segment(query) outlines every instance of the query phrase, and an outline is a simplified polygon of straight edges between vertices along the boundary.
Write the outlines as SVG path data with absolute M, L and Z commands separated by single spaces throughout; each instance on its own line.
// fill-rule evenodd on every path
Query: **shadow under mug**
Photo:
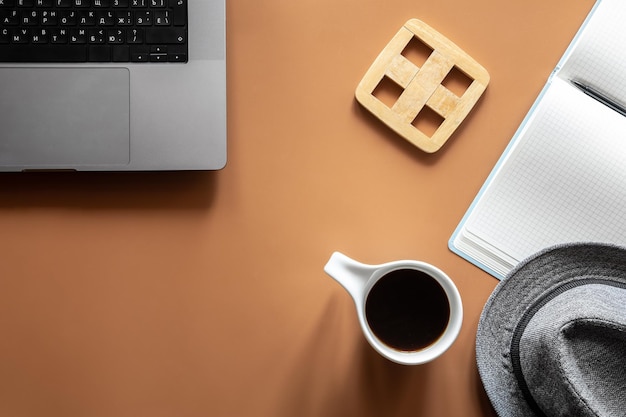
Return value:
M 341 284 L 353 298 L 361 328 L 369 344 L 383 356 L 394 362 L 407 365 L 423 364 L 437 358 L 449 348 L 458 336 L 462 324 L 463 312 L 461 297 L 453 281 L 441 270 L 427 263 L 411 260 L 400 260 L 377 265 L 369 265 L 358 262 L 338 252 L 334 252 L 324 268 L 325 272 Z

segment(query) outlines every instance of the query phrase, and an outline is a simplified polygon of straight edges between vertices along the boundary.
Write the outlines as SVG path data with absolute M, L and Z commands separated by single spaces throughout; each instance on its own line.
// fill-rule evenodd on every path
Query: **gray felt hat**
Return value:
M 544 416 L 548 417 L 563 416 L 587 417 L 626 416 L 626 249 L 610 245 L 581 243 L 557 246 L 543 251 L 522 262 L 498 284 L 484 308 L 478 327 L 476 347 L 478 370 L 488 396 L 498 416 Z

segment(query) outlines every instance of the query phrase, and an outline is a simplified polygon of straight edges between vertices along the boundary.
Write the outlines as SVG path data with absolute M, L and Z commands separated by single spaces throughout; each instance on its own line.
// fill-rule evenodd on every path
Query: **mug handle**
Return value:
M 339 252 L 334 252 L 325 266 L 324 271 L 342 285 L 358 305 L 362 299 L 366 284 L 372 275 L 378 267 L 374 265 L 369 265 L 358 262 Z

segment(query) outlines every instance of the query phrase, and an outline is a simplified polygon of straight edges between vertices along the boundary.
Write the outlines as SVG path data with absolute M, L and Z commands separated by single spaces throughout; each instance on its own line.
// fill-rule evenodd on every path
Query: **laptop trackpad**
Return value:
M 129 163 L 130 144 L 129 89 L 129 71 L 123 68 L 0 68 L 0 122 L 3 130 L 0 136 L 0 165 L 5 166 L 76 168 L 87 165 L 117 165 Z

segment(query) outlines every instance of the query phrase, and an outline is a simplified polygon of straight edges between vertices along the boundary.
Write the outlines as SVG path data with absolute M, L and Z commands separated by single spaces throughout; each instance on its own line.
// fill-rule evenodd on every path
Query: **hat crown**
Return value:
M 518 339 L 518 352 L 511 352 L 512 356 L 518 356 L 518 381 L 522 385 L 529 402 L 535 405 L 537 414 L 549 416 L 590 416 L 599 417 L 620 415 L 626 408 L 626 310 L 626 287 L 591 280 L 584 284 L 562 291 L 557 290 L 537 304 L 537 308 L 529 311 L 529 320 L 519 325 L 514 338 Z
M 519 263 L 495 289 L 483 310 L 477 332 L 476 354 L 478 368 L 486 393 L 499 417 L 613 416 L 626 414 L 626 344 L 624 340 L 626 316 L 626 247 L 595 243 L 570 243 L 547 248 Z

